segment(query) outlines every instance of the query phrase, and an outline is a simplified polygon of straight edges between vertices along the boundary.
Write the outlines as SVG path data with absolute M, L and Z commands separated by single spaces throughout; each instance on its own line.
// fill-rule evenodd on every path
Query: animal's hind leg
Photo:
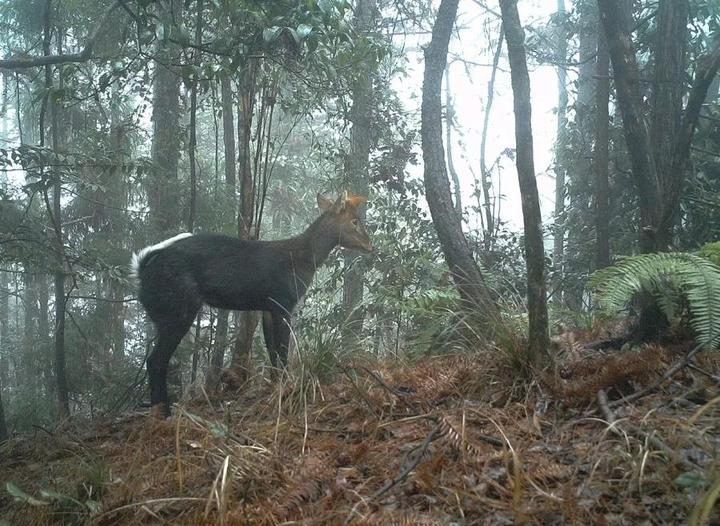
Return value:
M 184 309 L 184 313 L 178 313 L 177 318 L 166 318 L 155 323 L 157 330 L 157 341 L 147 361 L 152 411 L 156 416 L 169 416 L 170 410 L 167 389 L 167 374 L 169 361 L 183 337 L 190 328 L 199 309 L 199 305 L 191 309 Z

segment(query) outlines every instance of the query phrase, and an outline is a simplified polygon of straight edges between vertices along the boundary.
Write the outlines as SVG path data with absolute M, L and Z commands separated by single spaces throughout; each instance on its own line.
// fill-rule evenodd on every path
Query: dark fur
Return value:
M 275 366 L 286 366 L 290 328 L 290 317 L 295 306 L 305 293 L 313 278 L 315 271 L 326 259 L 334 246 L 371 250 L 370 241 L 362 225 L 358 223 L 357 210 L 354 206 L 344 206 L 339 199 L 334 205 L 324 205 L 326 210 L 302 235 L 282 241 L 245 241 L 227 236 L 203 234 L 182 238 L 166 247 L 148 252 L 136 262 L 136 270 L 140 283 L 139 298 L 157 329 L 157 341 L 148 359 L 151 404 L 155 407 L 160 404 L 165 414 L 169 414 L 166 379 L 169 360 L 183 337 L 191 326 L 202 304 L 220 308 L 244 311 L 264 311 L 263 330 L 271 362 Z

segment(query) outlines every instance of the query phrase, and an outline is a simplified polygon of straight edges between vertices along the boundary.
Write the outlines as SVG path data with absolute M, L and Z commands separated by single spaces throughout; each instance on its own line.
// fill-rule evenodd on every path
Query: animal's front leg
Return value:
M 272 317 L 273 337 L 276 351 L 279 356 L 280 362 L 279 366 L 283 367 L 287 367 L 290 332 L 291 332 L 290 327 L 291 319 L 289 313 L 285 312 L 274 312 Z

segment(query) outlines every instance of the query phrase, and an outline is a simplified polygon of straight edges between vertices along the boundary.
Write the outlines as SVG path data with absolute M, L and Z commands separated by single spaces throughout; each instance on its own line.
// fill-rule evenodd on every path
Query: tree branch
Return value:
M 0 69 L 14 70 L 18 70 L 57 64 L 85 62 L 89 60 L 92 56 L 93 49 L 99 39 L 106 24 L 112 13 L 119 4 L 113 3 L 103 14 L 101 20 L 95 29 L 91 34 L 85 47 L 81 52 L 75 53 L 41 56 L 23 56 L 4 59 L 0 60 Z
M 711 84 L 720 69 L 720 40 L 718 40 L 713 49 L 707 54 L 699 59 L 694 81 L 691 87 L 687 104 L 683 116 L 674 158 L 676 166 L 674 171 L 679 174 L 684 168 L 690 153 L 692 139 L 699 119 L 701 110 Z M 671 181 L 672 186 L 669 190 L 673 196 L 679 193 L 684 177 L 674 177 Z

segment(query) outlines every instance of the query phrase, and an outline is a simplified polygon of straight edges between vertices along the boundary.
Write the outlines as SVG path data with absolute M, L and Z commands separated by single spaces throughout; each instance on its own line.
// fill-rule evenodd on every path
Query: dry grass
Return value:
M 678 524 L 719 519 L 712 511 L 720 486 L 714 479 L 720 424 L 716 382 L 709 375 L 717 374 L 717 359 L 699 355 L 698 370 L 686 369 L 654 393 L 631 404 L 614 406 L 615 423 L 608 425 L 593 395 L 602 388 L 613 398 L 654 381 L 677 356 L 676 350 L 650 348 L 633 353 L 585 356 L 569 351 L 556 376 L 526 385 L 496 367 L 487 367 L 493 356 L 437 358 L 402 367 L 392 363 L 352 363 L 329 384 L 287 377 L 276 385 L 258 377 L 240 393 L 221 400 L 196 402 L 177 408 L 171 421 L 157 421 L 140 414 L 60 433 L 13 440 L 0 448 L 0 481 L 12 483 L 28 496 L 0 494 L 0 517 L 13 525 L 80 524 L 106 525 L 159 524 L 268 524 L 484 524 Z M 42 502 L 28 503 L 29 495 Z

